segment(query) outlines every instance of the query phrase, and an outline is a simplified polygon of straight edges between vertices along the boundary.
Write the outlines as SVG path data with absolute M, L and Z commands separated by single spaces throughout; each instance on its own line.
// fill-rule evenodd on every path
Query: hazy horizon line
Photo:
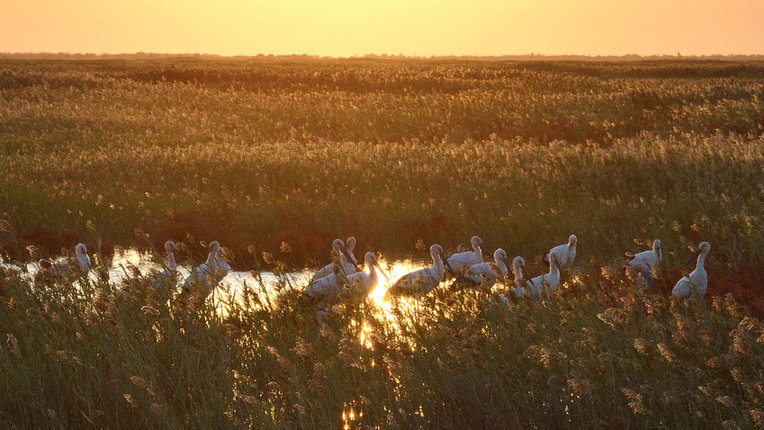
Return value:
M 418 55 L 377 53 L 358 54 L 349 56 L 329 56 L 303 53 L 283 54 L 268 54 L 264 53 L 229 55 L 206 53 L 170 53 L 137 51 L 130 53 L 54 52 L 0 52 L 0 56 L 35 57 L 103 57 L 195 57 L 202 58 L 206 57 L 239 59 L 246 58 L 266 58 L 293 57 L 316 59 L 444 59 L 499 59 L 524 58 L 544 59 L 567 58 L 590 59 L 658 59 L 759 59 L 764 60 L 764 54 L 683 54 L 679 52 L 675 54 L 612 54 L 602 55 L 580 54 L 540 54 L 536 53 L 518 54 L 475 55 L 467 54 Z

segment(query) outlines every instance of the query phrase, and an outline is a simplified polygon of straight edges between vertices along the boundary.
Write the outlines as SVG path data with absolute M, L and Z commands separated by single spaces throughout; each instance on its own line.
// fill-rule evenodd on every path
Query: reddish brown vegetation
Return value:
M 709 272 L 709 284 L 706 299 L 709 304 L 713 296 L 724 296 L 731 293 L 739 303 L 745 304 L 754 316 L 760 318 L 764 317 L 764 285 L 761 274 L 764 273 L 764 262 L 755 264 L 744 264 L 736 268 L 730 268 L 724 273 Z M 654 294 L 670 297 L 673 287 L 677 281 L 688 273 L 681 268 L 659 268 L 654 278 Z M 609 279 L 603 272 L 603 268 L 591 264 L 587 269 L 579 274 L 582 284 L 587 285 L 595 284 L 606 289 L 609 285 L 615 289 L 616 285 L 613 279 Z M 568 284 L 568 288 L 572 294 L 580 293 L 574 284 Z M 620 278 L 626 276 L 624 268 L 617 274 Z
M 424 238 L 433 237 L 438 237 L 446 228 L 446 219 L 444 215 L 440 214 L 427 217 L 414 218 L 403 223 L 403 228 L 409 238 L 413 241 Z
M 13 239 L 7 241 L 0 246 L 0 252 L 5 260 L 16 262 L 26 262 L 30 260 L 29 252 L 26 247 L 33 244 L 37 249 L 39 258 L 47 258 L 73 254 L 75 246 L 79 243 L 84 243 L 90 253 L 98 252 L 105 260 L 110 260 L 114 254 L 114 246 L 111 242 L 102 240 L 88 240 L 71 233 L 53 231 L 43 227 L 38 227 L 32 230 L 21 233 Z
M 267 239 L 264 244 L 265 251 L 270 253 L 278 260 L 298 267 L 304 264 L 305 261 L 323 261 L 329 258 L 329 241 L 318 234 L 306 232 L 299 227 L 287 228 L 276 233 Z

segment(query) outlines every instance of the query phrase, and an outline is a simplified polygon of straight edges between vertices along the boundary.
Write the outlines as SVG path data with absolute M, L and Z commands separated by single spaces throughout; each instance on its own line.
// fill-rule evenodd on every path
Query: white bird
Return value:
M 349 236 L 345 241 L 345 247 L 349 257 L 353 264 L 352 270 L 356 271 L 356 266 L 358 262 L 354 254 L 354 250 L 357 243 L 357 239 L 353 236 Z
M 569 267 L 573 264 L 576 254 L 577 237 L 572 233 L 569 237 L 569 242 L 566 244 L 562 244 L 554 247 L 544 256 L 544 261 L 549 262 L 550 255 L 554 253 L 558 254 L 558 259 L 560 267 Z
M 459 252 L 452 255 L 446 260 L 445 265 L 448 270 L 455 276 L 460 276 L 463 269 L 468 269 L 472 266 L 483 262 L 483 254 L 482 247 L 483 243 L 481 238 L 477 236 L 473 236 L 471 239 L 472 251 Z
M 548 274 L 535 277 L 525 282 L 522 287 L 515 287 L 510 290 L 519 297 L 536 297 L 543 293 L 548 294 L 554 293 L 559 283 L 560 277 L 560 269 L 559 258 L 557 254 L 553 252 L 550 257 L 550 270 Z
M 311 283 L 317 279 L 325 277 L 342 270 L 345 276 L 356 272 L 356 268 L 357 260 L 352 252 L 356 244 L 356 238 L 351 236 L 344 242 L 338 238 L 332 242 L 332 246 L 333 256 L 339 256 L 339 265 L 334 261 L 328 264 L 314 274 Z
M 430 249 L 433 262 L 433 266 L 413 271 L 401 277 L 386 291 L 385 295 L 405 295 L 426 294 L 435 288 L 443 279 L 445 268 L 443 250 L 441 246 L 437 244 L 433 244 Z
M 653 279 L 651 266 L 647 263 L 644 263 L 640 269 L 639 267 L 639 271 L 637 279 L 637 286 L 643 285 L 643 288 L 650 292 L 654 291 L 654 279 Z
M 499 277 L 504 277 L 508 274 L 507 259 L 507 253 L 502 248 L 498 248 L 494 253 L 494 262 L 483 262 L 471 266 L 463 275 L 463 277 L 475 283 L 479 288 L 489 290 L 496 282 Z
M 64 276 L 69 275 L 74 271 L 82 271 L 87 273 L 91 268 L 91 262 L 87 252 L 86 244 L 80 243 L 75 247 L 76 259 L 69 258 L 52 264 L 48 261 L 47 265 L 43 262 L 48 260 L 40 260 L 41 268 L 49 270 L 52 275 L 57 276 Z
M 527 274 L 525 271 L 525 260 L 520 256 L 516 256 L 513 260 L 514 284 L 518 287 L 522 287 L 527 279 Z
M 376 287 L 379 279 L 376 269 L 383 273 L 379 265 L 375 254 L 371 252 L 367 252 L 364 259 L 368 273 L 364 271 L 357 272 L 344 276 L 340 273 L 333 273 L 327 276 L 320 278 L 309 284 L 305 291 L 306 295 L 320 304 L 323 308 L 327 308 L 341 299 L 346 299 L 350 300 L 350 296 L 357 297 L 361 301 L 367 297 Z M 350 287 L 346 290 L 342 289 L 346 285 Z
M 167 240 L 164 245 L 167 255 L 167 266 L 162 270 L 154 274 L 150 280 L 151 285 L 156 288 L 165 287 L 174 287 L 178 279 L 177 263 L 178 255 L 177 247 L 174 241 L 170 240 Z
M 348 282 L 348 276 L 338 271 L 329 274 L 329 275 L 311 280 L 304 292 L 305 295 L 324 306 L 333 303 L 337 301 L 341 286 Z
M 218 241 L 213 241 L 208 245 L 209 252 L 207 260 L 203 263 L 196 267 L 184 281 L 183 289 L 188 290 L 195 285 L 209 292 L 220 282 L 231 269 L 230 265 L 222 258 L 220 245 Z
M 697 250 L 693 255 L 690 260 L 697 258 L 696 267 L 689 275 L 680 279 L 672 289 L 672 295 L 681 298 L 699 298 L 704 296 L 706 292 L 708 283 L 707 274 L 704 266 L 705 259 L 710 250 L 710 244 L 704 241 L 700 243 Z
M 360 271 L 347 276 L 347 284 L 349 284 L 353 290 L 353 296 L 358 297 L 362 300 L 366 298 L 378 285 L 379 278 L 377 270 L 385 276 L 383 271 L 379 265 L 376 255 L 372 252 L 367 252 L 364 257 L 366 268 L 368 269 L 368 273 L 364 271 Z M 356 290 L 357 286 L 361 289 Z
M 640 271 L 646 263 L 652 268 L 656 267 L 660 264 L 662 257 L 661 246 L 661 242 L 659 239 L 655 239 L 652 250 L 643 251 L 636 254 L 633 257 L 628 263 L 629 266 Z

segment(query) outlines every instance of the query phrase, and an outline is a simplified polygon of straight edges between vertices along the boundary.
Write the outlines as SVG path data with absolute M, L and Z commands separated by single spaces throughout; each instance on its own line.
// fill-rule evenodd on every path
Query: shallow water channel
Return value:
M 256 285 L 261 281 L 270 292 L 276 285 L 285 281 L 292 287 L 301 290 L 307 286 L 314 272 L 320 268 L 307 269 L 287 273 L 280 278 L 271 271 L 260 271 L 254 277 L 252 272 L 242 271 L 231 271 L 220 281 L 220 287 L 235 289 L 246 284 L 251 286 Z M 132 267 L 137 268 L 142 275 L 148 275 L 153 270 L 162 270 L 163 266 L 156 263 L 150 254 L 144 253 L 132 248 L 116 248 L 115 253 L 108 270 L 110 282 L 117 285 L 121 284 L 125 279 L 132 276 Z M 432 265 L 432 261 L 424 260 L 402 260 L 388 261 L 380 257 L 379 262 L 385 273 L 387 280 L 380 272 L 378 288 L 371 296 L 381 295 L 398 278 L 413 270 Z M 32 278 L 39 269 L 38 262 L 28 262 L 23 270 Z M 181 281 L 190 275 L 190 268 L 182 264 L 178 266 Z M 0 266 L 22 269 L 18 266 L 0 262 Z M 88 275 L 93 279 L 97 279 L 96 273 L 92 272 Z

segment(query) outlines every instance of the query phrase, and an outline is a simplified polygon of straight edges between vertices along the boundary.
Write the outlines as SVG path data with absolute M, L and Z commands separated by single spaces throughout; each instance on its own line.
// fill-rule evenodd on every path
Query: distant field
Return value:
M 764 428 L 764 299 L 764 63 L 715 61 L 551 62 L 420 60 L 208 59 L 187 57 L 132 59 L 35 59 L 0 56 L 0 245 L 5 260 L 30 260 L 25 245 L 36 244 L 41 256 L 68 253 L 79 240 L 101 255 L 112 245 L 145 246 L 172 238 L 187 245 L 183 265 L 200 259 L 199 241 L 220 240 L 237 269 L 274 268 L 261 258 L 271 252 L 280 285 L 250 284 L 216 288 L 212 295 L 178 294 L 174 284 L 157 287 L 146 277 L 131 276 L 122 284 L 80 276 L 57 278 L 0 267 L 0 428 L 254 428 L 258 429 L 541 428 Z M 490 252 L 499 247 L 528 259 L 532 274 L 542 273 L 542 254 L 572 233 L 578 236 L 578 258 L 554 295 L 538 299 L 500 301 L 496 294 L 440 287 L 425 297 L 400 304 L 384 304 L 367 299 L 334 305 L 323 323 L 316 321 L 316 308 L 295 289 L 286 288 L 285 270 L 327 260 L 330 240 L 355 234 L 360 253 L 372 249 L 389 259 L 424 256 L 433 241 L 451 250 L 479 233 Z M 708 294 L 703 301 L 683 301 L 668 297 L 694 245 L 710 241 Z M 623 274 L 624 252 L 645 250 L 655 237 L 662 239 L 664 258 L 653 295 L 636 288 L 633 276 Z
M 764 63 L 711 61 L 555 62 L 382 60 L 206 59 L 197 58 L 41 60 L 6 57 L 0 63 L 0 165 L 0 208 L 14 231 L 0 234 L 7 254 L 22 259 L 24 244 L 37 241 L 53 254 L 79 240 L 141 246 L 133 232 L 140 228 L 155 240 L 218 240 L 234 251 L 236 266 L 246 266 L 250 244 L 296 266 L 326 258 L 331 238 L 355 234 L 362 249 L 374 249 L 392 257 L 426 254 L 414 244 L 439 242 L 449 249 L 479 233 L 491 249 L 500 246 L 532 260 L 573 232 L 578 235 L 581 265 L 610 264 L 628 250 L 640 250 L 653 238 L 662 238 L 669 265 L 685 260 L 685 245 L 710 240 L 712 273 L 738 273 L 742 267 L 762 268 L 764 232 L 760 227 L 764 203 Z M 282 241 L 290 244 L 290 254 L 279 252 Z

